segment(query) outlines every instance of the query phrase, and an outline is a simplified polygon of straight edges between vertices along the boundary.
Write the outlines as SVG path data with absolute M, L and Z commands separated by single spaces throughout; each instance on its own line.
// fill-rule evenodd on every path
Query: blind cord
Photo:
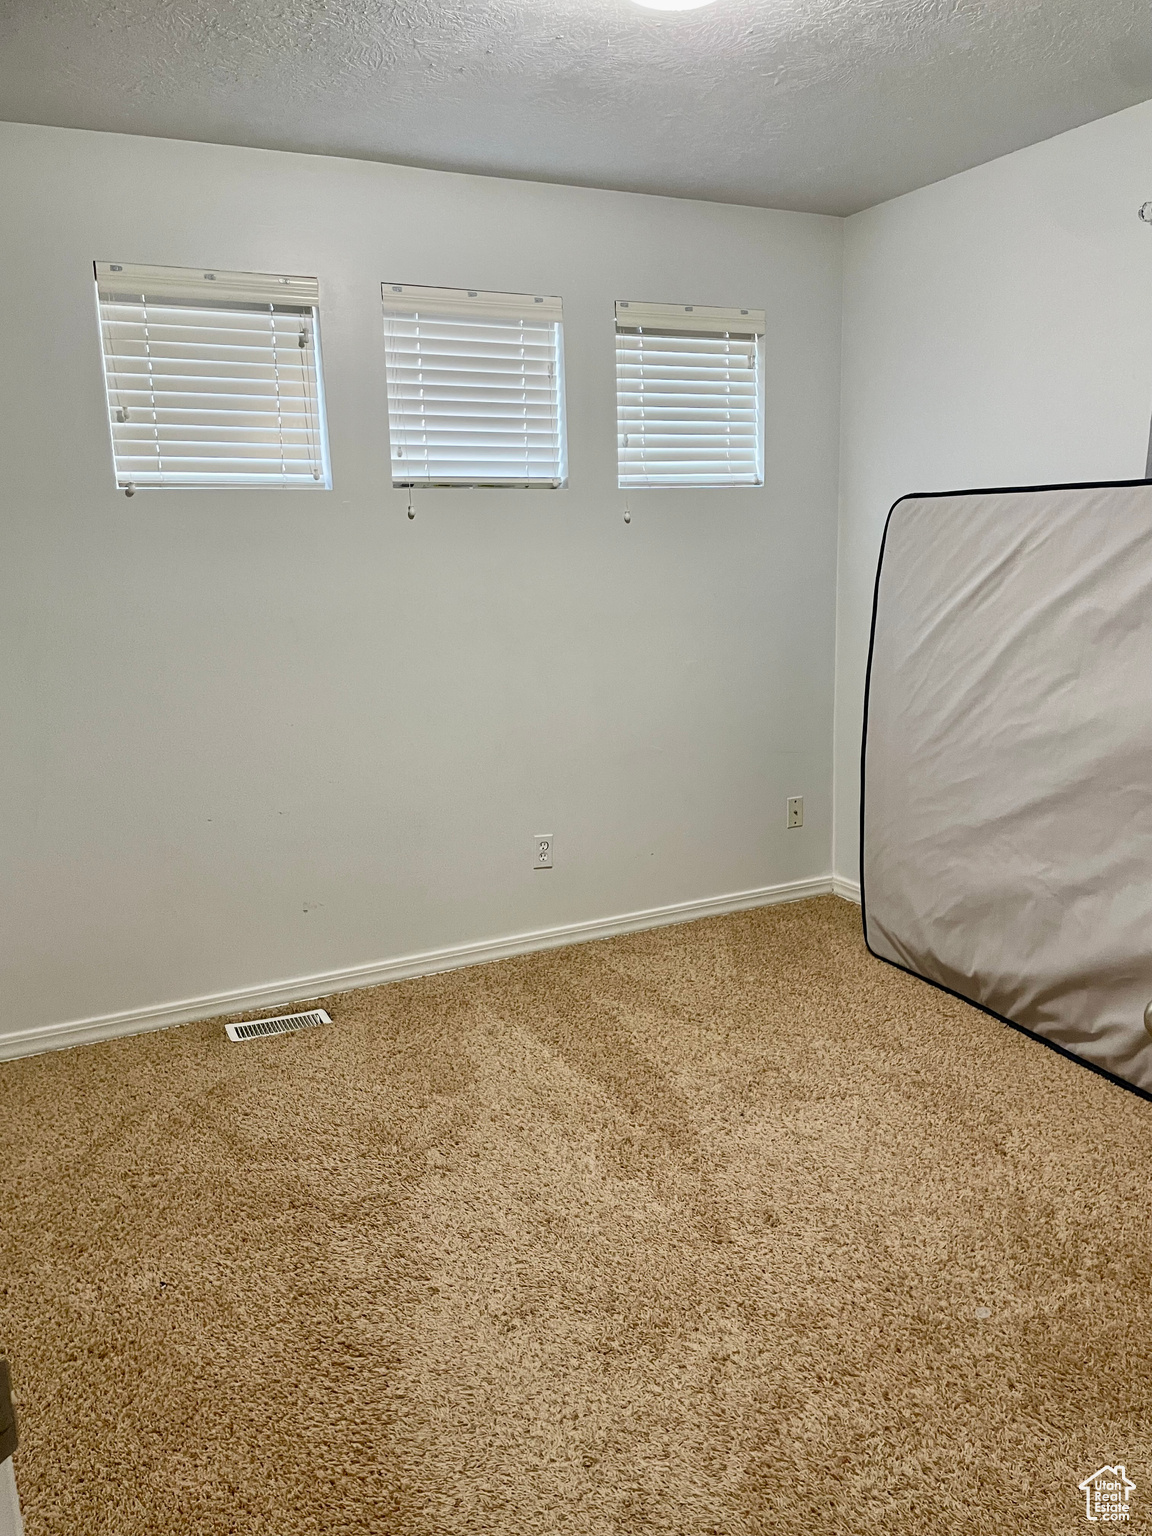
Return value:
M 316 416 L 312 392 L 313 370 L 309 365 L 308 347 L 310 340 L 314 348 L 316 317 L 314 309 L 310 316 L 311 331 L 307 320 L 302 322 L 299 339 L 299 346 L 301 353 L 301 364 L 310 457 L 314 459 L 312 478 L 318 482 L 321 478 L 320 456 L 321 452 L 320 434 L 317 430 Z M 315 370 L 315 377 L 319 377 L 318 366 Z
M 164 469 L 164 464 L 160 439 L 159 421 L 156 398 L 155 377 L 152 353 L 152 343 L 147 294 L 143 292 L 141 296 L 143 311 L 143 327 L 150 394 L 149 399 L 152 415 L 153 432 L 156 446 L 157 462 L 157 469 L 162 484 Z
M 105 377 L 108 378 L 107 360 L 111 359 L 113 363 L 113 375 L 116 381 L 112 392 L 116 396 L 115 415 L 116 421 L 122 424 L 128 422 L 128 412 L 123 402 L 119 368 L 115 366 L 117 359 L 114 337 L 107 311 L 97 295 L 104 349 L 105 369 Z M 132 497 L 135 493 L 135 486 L 129 481 L 123 486 L 126 497 Z M 114 463 L 116 448 L 116 435 L 113 427 L 112 432 Z M 108 407 L 112 408 L 111 399 Z
M 273 375 L 275 390 L 276 420 L 280 452 L 281 475 L 286 478 L 287 474 L 287 466 L 285 460 L 283 406 L 281 395 L 280 366 L 275 310 L 274 305 L 269 303 L 270 336 L 272 352 Z

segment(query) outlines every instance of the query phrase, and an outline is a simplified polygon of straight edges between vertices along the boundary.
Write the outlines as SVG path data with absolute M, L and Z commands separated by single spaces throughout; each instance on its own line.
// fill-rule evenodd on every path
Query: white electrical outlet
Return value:
M 534 838 L 534 868 L 539 869 L 551 869 L 553 865 L 553 846 L 554 840 L 552 834 L 537 834 Z
M 804 816 L 803 803 L 803 796 L 788 797 L 787 804 L 787 818 L 786 825 L 788 829 L 803 827 Z

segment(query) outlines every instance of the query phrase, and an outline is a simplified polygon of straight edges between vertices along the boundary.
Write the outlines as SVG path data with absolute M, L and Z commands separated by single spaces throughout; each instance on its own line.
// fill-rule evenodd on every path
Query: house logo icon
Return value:
M 1130 1519 L 1129 1500 L 1136 1485 L 1127 1477 L 1125 1465 L 1104 1465 L 1079 1483 L 1078 1488 L 1085 1494 L 1086 1518 L 1093 1522 L 1116 1523 L 1126 1522 Z

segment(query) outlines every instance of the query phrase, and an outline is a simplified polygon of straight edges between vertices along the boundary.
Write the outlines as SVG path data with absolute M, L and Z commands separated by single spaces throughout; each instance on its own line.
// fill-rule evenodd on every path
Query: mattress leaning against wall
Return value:
M 878 567 L 865 703 L 861 794 L 861 888 L 866 943 L 874 954 L 954 993 L 1147 1094 L 1152 1094 L 1152 1040 L 1144 1024 L 1152 996 L 1152 481 L 914 495 L 897 502 L 889 514 Z

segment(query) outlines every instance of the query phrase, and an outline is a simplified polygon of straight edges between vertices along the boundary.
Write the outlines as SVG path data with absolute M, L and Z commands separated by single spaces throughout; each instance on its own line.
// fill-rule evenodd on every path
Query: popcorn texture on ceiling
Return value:
M 1147 0 L 719 0 L 704 10 L 661 14 L 616 0 L 85 0 L 10 0 L 0 11 L 0 117 L 9 120 L 360 157 L 457 170 L 843 215 L 1152 97 L 1152 26 Z

